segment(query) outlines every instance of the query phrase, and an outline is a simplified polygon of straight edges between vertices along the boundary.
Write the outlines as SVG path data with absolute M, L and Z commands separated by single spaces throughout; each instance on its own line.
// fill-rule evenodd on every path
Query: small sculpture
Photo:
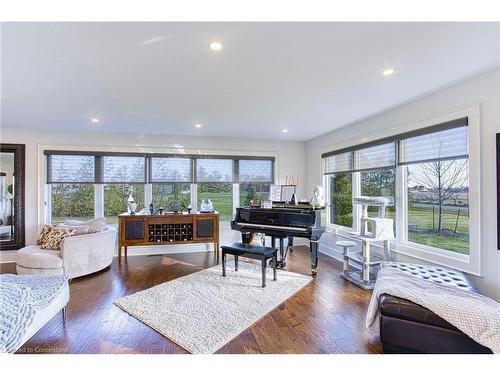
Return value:
M 172 201 L 170 204 L 170 211 L 174 212 L 175 213 L 179 213 L 180 207 L 179 203 L 176 201 Z
M 200 211 L 203 212 L 213 212 L 213 210 L 214 210 L 212 201 L 209 198 L 207 202 L 204 201 L 206 200 L 202 200 L 202 202 L 200 206 Z
M 207 204 L 203 198 L 201 205 L 200 206 L 200 211 L 202 212 L 206 212 L 207 208 Z
M 192 207 L 190 203 L 187 207 L 188 213 L 191 213 Z
M 132 196 L 132 190 L 130 193 L 127 201 L 128 211 L 129 214 L 134 215 L 136 211 L 137 207 L 137 204 Z
M 313 195 L 310 201 L 311 206 L 320 207 L 325 207 L 324 190 L 322 186 L 316 186 L 313 191 Z
M 150 215 L 153 215 L 155 211 L 154 203 L 152 201 L 149 206 L 149 211 Z

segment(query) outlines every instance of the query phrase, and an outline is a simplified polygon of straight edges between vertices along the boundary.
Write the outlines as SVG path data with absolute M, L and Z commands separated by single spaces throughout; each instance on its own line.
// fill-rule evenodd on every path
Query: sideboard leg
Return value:
M 127 258 L 128 252 L 128 246 L 124 246 L 124 252 L 125 258 Z
M 215 264 L 219 264 L 219 246 L 218 242 L 215 242 L 213 243 L 214 247 L 214 258 Z
M 122 260 L 121 259 L 122 250 L 122 246 L 120 244 L 118 247 L 118 261 Z

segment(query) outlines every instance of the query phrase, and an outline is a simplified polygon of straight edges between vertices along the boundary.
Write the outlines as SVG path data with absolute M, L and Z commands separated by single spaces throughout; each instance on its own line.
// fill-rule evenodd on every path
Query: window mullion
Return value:
M 95 218 L 104 217 L 104 184 L 94 184 L 94 214 Z
M 197 212 L 198 211 L 197 194 L 197 187 L 198 187 L 196 183 L 191 183 L 190 186 L 191 194 L 191 198 L 190 202 L 193 212 Z
M 353 172 L 352 175 L 352 196 L 360 196 L 361 194 L 361 173 L 359 172 Z M 353 227 L 352 227 L 354 231 L 359 232 L 361 228 L 359 226 L 361 214 L 361 209 L 360 205 L 354 205 L 353 203 L 352 208 L 353 214 L 352 212 L 353 220 Z
M 407 243 L 408 215 L 408 196 L 407 177 L 406 179 L 407 171 L 407 166 L 398 166 L 396 169 L 396 213 L 395 217 L 397 218 L 396 223 L 396 238 L 397 242 L 402 243 Z
M 233 183 L 232 188 L 232 193 L 233 197 L 232 202 L 232 214 L 234 218 L 236 214 L 236 208 L 240 206 L 240 184 L 238 183 Z
M 45 197 L 45 223 L 47 224 L 51 224 L 52 218 L 52 191 L 51 193 L 52 185 L 50 184 L 46 184 Z
M 325 196 L 327 200 L 326 215 L 326 224 L 331 224 L 331 204 L 332 198 L 331 200 L 330 181 L 330 176 L 326 175 L 322 175 L 323 179 L 324 195 Z
M 153 183 L 148 183 L 144 185 L 144 205 L 146 209 L 146 212 L 149 212 L 149 204 L 153 201 L 152 184 Z

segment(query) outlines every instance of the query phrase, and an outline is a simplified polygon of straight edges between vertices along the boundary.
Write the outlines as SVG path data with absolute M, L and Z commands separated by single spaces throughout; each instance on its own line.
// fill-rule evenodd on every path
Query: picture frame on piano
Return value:
M 281 185 L 271 185 L 270 188 L 270 193 L 269 200 L 273 201 L 281 201 Z
M 296 192 L 296 185 L 281 185 L 281 201 L 290 202 L 293 196 Z

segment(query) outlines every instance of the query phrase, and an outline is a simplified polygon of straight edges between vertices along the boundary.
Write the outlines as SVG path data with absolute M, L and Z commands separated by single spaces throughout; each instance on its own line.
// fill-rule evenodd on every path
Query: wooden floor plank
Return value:
M 184 349 L 112 304 L 116 299 L 203 269 L 214 265 L 212 253 L 184 253 L 165 256 L 132 256 L 120 262 L 115 258 L 110 267 L 98 273 L 73 280 L 70 285 L 71 297 L 67 312 L 67 323 L 63 326 L 61 314 L 56 316 L 20 349 L 18 353 L 187 353 Z M 221 348 L 217 353 L 381 353 L 381 346 L 378 334 L 367 331 L 363 323 L 371 294 L 339 278 L 341 263 L 331 258 L 321 255 L 317 276 L 304 288 Z M 287 270 L 305 274 L 310 272 L 308 248 L 298 246 L 288 255 Z M 15 263 L 0 264 L 0 273 L 15 273 Z

